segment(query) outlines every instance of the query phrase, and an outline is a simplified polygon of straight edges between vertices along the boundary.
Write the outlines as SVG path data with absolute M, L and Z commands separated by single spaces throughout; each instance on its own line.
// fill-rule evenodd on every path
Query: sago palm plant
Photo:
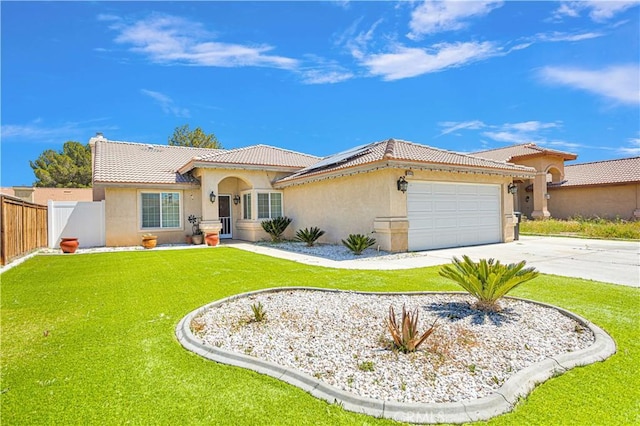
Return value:
M 359 234 L 350 234 L 346 240 L 342 240 L 343 244 L 356 255 L 360 255 L 366 249 L 372 246 L 376 243 L 376 240 L 372 238 L 365 235 Z
M 462 260 L 454 257 L 451 265 L 447 265 L 441 268 L 439 275 L 452 280 L 461 286 L 478 300 L 475 305 L 477 309 L 497 311 L 501 308 L 496 301 L 521 284 L 536 277 L 540 274 L 533 268 L 524 268 L 527 262 L 523 261 L 516 264 L 504 265 L 493 259 L 480 259 L 477 263 L 472 261 L 468 256 L 464 255 Z
M 272 242 L 280 242 L 282 239 L 282 235 L 287 227 L 292 221 L 292 219 L 285 216 L 286 217 L 279 217 L 268 220 L 261 222 L 262 228 L 271 236 Z
M 305 242 L 308 247 L 313 246 L 316 240 L 318 240 L 326 232 L 317 227 L 312 227 L 298 230 L 296 234 L 296 240 L 298 241 Z

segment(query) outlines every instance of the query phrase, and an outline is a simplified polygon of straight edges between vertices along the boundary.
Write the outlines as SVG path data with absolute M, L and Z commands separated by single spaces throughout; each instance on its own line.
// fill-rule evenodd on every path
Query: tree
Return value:
M 204 148 L 222 149 L 222 146 L 215 135 L 216 134 L 205 134 L 201 128 L 197 126 L 194 130 L 190 130 L 189 125 L 187 124 L 175 128 L 173 135 L 168 140 L 170 146 L 180 146 Z
M 61 151 L 57 152 L 50 149 L 46 150 L 34 161 L 30 161 L 30 165 L 33 170 L 35 175 L 38 180 L 33 184 L 37 187 L 71 187 L 76 188 L 91 187 L 92 177 L 92 167 L 91 150 L 89 145 L 84 145 L 79 142 L 73 141 L 65 142 Z

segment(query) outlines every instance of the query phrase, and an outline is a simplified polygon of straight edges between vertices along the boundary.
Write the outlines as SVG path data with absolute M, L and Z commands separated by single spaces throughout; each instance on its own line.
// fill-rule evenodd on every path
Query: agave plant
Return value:
M 462 261 L 454 256 L 452 265 L 447 265 L 441 268 L 440 275 L 456 282 L 472 295 L 478 299 L 475 305 L 478 309 L 495 311 L 499 310 L 498 300 L 519 285 L 540 275 L 534 268 L 524 268 L 527 262 L 523 261 L 516 264 L 504 265 L 493 259 L 480 259 L 478 263 L 472 261 L 468 256 L 464 255 Z
M 389 309 L 389 316 L 386 322 L 390 333 L 393 339 L 394 347 L 403 352 L 414 352 L 435 330 L 437 318 L 428 330 L 421 335 L 418 332 L 418 309 L 416 308 L 413 313 L 406 311 L 405 307 L 403 304 L 401 319 L 401 326 L 399 327 L 396 321 L 396 316 L 392 305 Z
M 263 229 L 270 235 L 273 242 L 278 242 L 282 240 L 282 235 L 287 227 L 292 221 L 292 219 L 285 216 L 286 217 L 279 217 L 272 219 L 263 221 L 261 224 Z
M 356 255 L 360 255 L 366 249 L 372 246 L 376 243 L 376 240 L 372 238 L 365 235 L 359 234 L 350 234 L 346 240 L 342 240 L 342 243 Z
M 302 229 L 297 231 L 295 240 L 305 242 L 308 247 L 313 246 L 316 240 L 318 240 L 326 232 L 317 227 L 313 227 L 309 228 Z

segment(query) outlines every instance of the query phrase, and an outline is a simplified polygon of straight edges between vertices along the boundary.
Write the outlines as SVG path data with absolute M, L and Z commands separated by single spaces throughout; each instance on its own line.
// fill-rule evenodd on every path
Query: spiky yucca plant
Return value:
M 317 227 L 312 227 L 298 230 L 296 234 L 296 240 L 298 241 L 305 242 L 308 247 L 313 246 L 316 240 L 318 240 L 326 232 Z
M 376 243 L 376 240 L 372 238 L 365 235 L 359 234 L 350 234 L 346 240 L 342 240 L 342 243 L 356 255 L 360 255 L 366 249 L 372 246 Z
M 480 259 L 478 263 L 472 261 L 468 256 L 464 255 L 462 260 L 454 257 L 451 265 L 447 265 L 441 268 L 440 275 L 456 282 L 472 295 L 478 299 L 475 305 L 477 309 L 497 311 L 501 308 L 496 301 L 521 284 L 536 277 L 540 274 L 533 268 L 524 268 L 527 262 L 523 261 L 516 264 L 504 265 L 493 259 Z
M 282 240 L 282 235 L 287 227 L 292 221 L 292 219 L 285 216 L 275 218 L 261 222 L 262 228 L 270 235 L 273 242 L 278 242 Z
M 398 326 L 393 306 L 389 307 L 389 316 L 386 322 L 390 333 L 393 339 L 394 347 L 403 352 L 414 352 L 435 330 L 437 318 L 428 330 L 421 335 L 418 332 L 418 309 L 416 308 L 413 313 L 406 311 L 405 307 L 403 304 L 401 319 L 401 327 Z

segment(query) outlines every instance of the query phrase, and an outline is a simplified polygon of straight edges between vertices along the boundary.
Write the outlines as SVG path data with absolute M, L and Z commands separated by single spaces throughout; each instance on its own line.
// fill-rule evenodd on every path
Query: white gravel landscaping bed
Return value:
M 365 250 L 359 255 L 353 254 L 346 246 L 338 244 L 316 244 L 310 248 L 304 242 L 288 241 L 284 241 L 276 243 L 272 242 L 263 241 L 255 243 L 256 245 L 299 253 L 328 259 L 337 261 L 352 260 L 360 260 L 365 261 L 373 259 L 382 260 L 398 259 L 403 258 L 421 256 L 425 256 L 425 253 L 406 252 L 402 253 L 392 253 L 375 248 L 369 248 Z
M 203 344 L 252 356 L 304 372 L 340 389 L 365 397 L 398 402 L 454 402 L 484 397 L 498 389 L 509 377 L 525 367 L 549 357 L 585 348 L 594 343 L 592 331 L 554 309 L 519 300 L 501 299 L 502 312 L 486 314 L 471 308 L 472 296 L 457 294 L 412 294 L 396 295 L 304 290 L 288 290 L 277 292 L 256 294 L 227 302 L 209 309 L 194 319 L 191 326 L 193 333 Z M 423 331 L 438 318 L 437 329 L 415 353 L 406 354 L 390 349 L 390 336 L 384 324 L 391 304 L 399 317 L 404 303 L 409 311 L 417 307 L 420 313 L 419 332 Z M 266 320 L 254 323 L 251 305 L 261 302 L 266 312 Z

